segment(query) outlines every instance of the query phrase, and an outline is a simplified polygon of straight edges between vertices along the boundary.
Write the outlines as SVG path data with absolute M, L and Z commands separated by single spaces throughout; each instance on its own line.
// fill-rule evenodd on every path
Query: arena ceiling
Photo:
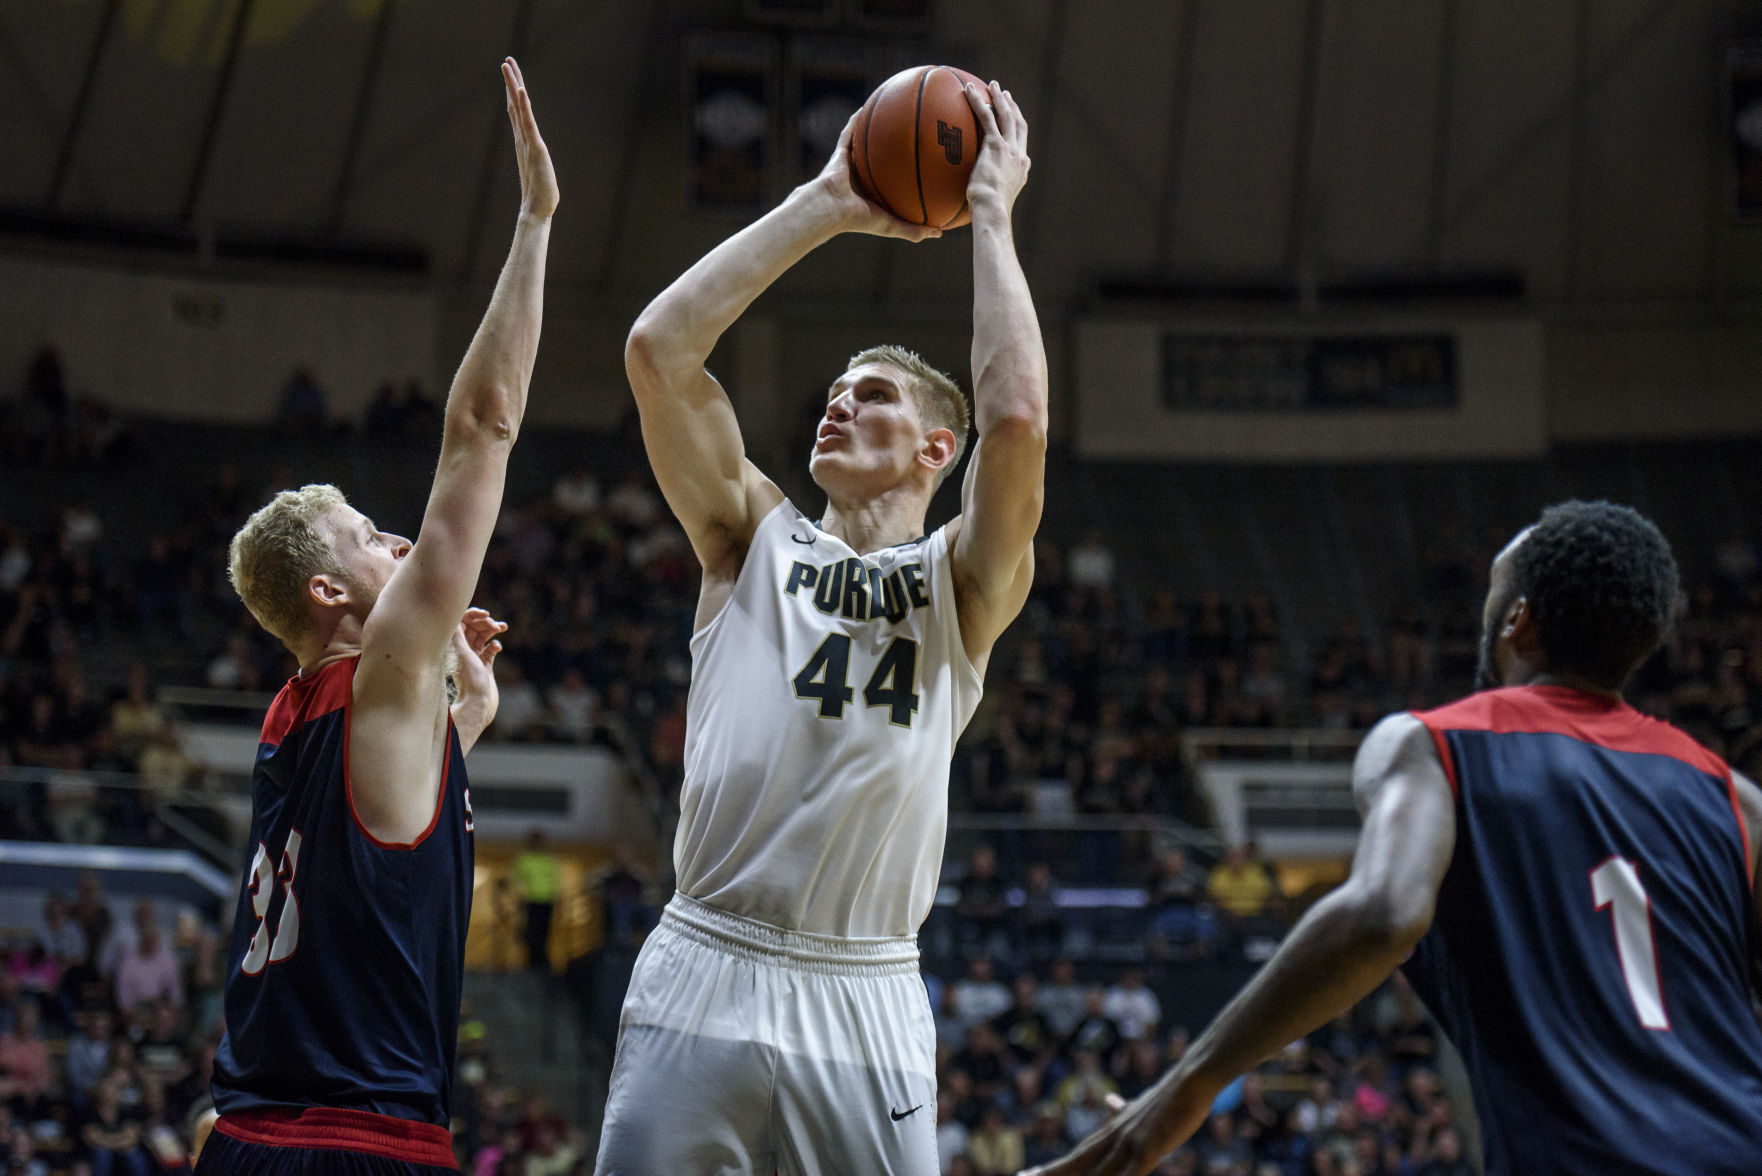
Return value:
M 1753 5 L 1721 0 L 937 0 L 927 32 L 898 53 L 945 59 L 1006 81 L 1031 118 L 1035 172 L 1018 214 L 1018 237 L 1041 299 L 1069 306 L 1106 277 L 1232 283 L 1391 274 L 1512 273 L 1539 303 L 1704 302 L 1762 294 L 1762 241 L 1730 216 L 1730 160 L 1721 121 L 1725 52 Z M 281 241 L 303 246 L 382 247 L 381 260 L 420 259 L 437 280 L 471 286 L 494 276 L 517 196 L 495 63 L 509 51 L 520 56 L 566 192 L 551 255 L 553 284 L 616 302 L 645 298 L 746 216 L 691 210 L 685 196 L 684 48 L 695 31 L 761 30 L 785 57 L 803 30 L 751 23 L 756 0 L 41 0 L 0 6 L 0 200 L 14 238 L 99 231 L 113 241 Z M 895 303 L 965 296 L 966 251 L 930 248 L 901 263 L 903 246 L 865 241 L 816 258 L 790 281 L 818 298 Z M 810 34 L 849 44 L 888 39 L 844 24 Z

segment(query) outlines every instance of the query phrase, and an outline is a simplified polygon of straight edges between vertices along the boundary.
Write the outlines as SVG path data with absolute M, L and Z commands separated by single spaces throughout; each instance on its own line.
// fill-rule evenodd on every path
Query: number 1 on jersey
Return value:
M 1618 959 L 1625 983 L 1641 1024 L 1647 1029 L 1668 1031 L 1669 1023 L 1663 999 L 1649 900 L 1634 863 L 1620 856 L 1612 856 L 1590 873 L 1595 910 L 1611 907 Z

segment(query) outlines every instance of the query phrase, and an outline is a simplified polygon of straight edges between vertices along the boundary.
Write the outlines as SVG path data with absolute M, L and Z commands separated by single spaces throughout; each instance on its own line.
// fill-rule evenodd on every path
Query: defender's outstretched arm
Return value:
M 1024 604 L 1032 579 L 1032 543 L 1042 513 L 1047 429 L 1047 365 L 1037 315 L 1013 241 L 1010 212 L 1029 172 L 1026 122 L 1010 93 L 993 81 L 988 97 L 967 86 L 968 98 L 985 136 L 968 188 L 974 247 L 974 336 L 971 353 L 977 438 L 963 486 L 962 514 L 953 537 L 953 560 L 963 641 L 970 659 L 981 660 Z
M 737 420 L 723 387 L 703 367 L 719 339 L 761 293 L 810 251 L 842 232 L 860 232 L 920 241 L 938 232 L 899 221 L 854 193 L 849 177 L 849 152 L 854 116 L 821 174 L 792 192 L 780 206 L 715 248 L 666 289 L 644 310 L 629 334 L 625 353 L 627 373 L 638 405 L 647 452 L 664 497 L 686 531 L 703 567 L 714 570 L 742 557 L 756 523 L 782 496 L 746 458 Z
M 1235 1077 L 1320 1026 L 1370 993 L 1406 958 L 1431 925 L 1436 896 L 1453 854 L 1455 838 L 1454 796 L 1427 728 L 1408 713 L 1386 717 L 1363 741 L 1354 768 L 1354 787 L 1366 816 L 1350 878 L 1308 911 L 1265 967 L 1219 1015 L 1171 1071 L 1064 1159 L 1033 1171 L 1035 1176 L 1140 1176 L 1204 1124 L 1216 1095 Z
M 417 540 L 386 584 L 362 631 L 363 650 L 354 686 L 357 721 L 432 716 L 443 690 L 443 656 L 469 605 L 500 508 L 508 460 L 522 421 L 541 328 L 546 255 L 552 215 L 560 198 L 554 171 L 517 64 L 508 58 L 502 68 L 522 187 L 522 203 L 512 246 L 487 311 L 449 390 L 439 464 Z M 417 771 L 358 773 L 355 794 L 364 819 L 389 829 L 420 819 L 419 832 L 433 806 L 433 784 Z M 415 795 L 375 795 L 380 790 L 398 787 Z

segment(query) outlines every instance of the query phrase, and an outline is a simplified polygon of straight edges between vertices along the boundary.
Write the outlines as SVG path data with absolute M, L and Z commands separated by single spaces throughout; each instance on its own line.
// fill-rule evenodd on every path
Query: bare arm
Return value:
M 954 536 L 952 560 L 964 647 L 972 660 L 982 659 L 1024 604 L 1032 579 L 1032 542 L 1042 513 L 1047 427 L 1047 365 L 1036 312 L 1013 241 L 1010 211 L 1028 175 L 1027 125 L 1011 94 L 993 82 L 987 97 L 968 87 L 968 98 L 985 136 L 968 188 L 974 247 L 974 332 L 972 361 L 977 439 L 963 487 L 962 514 Z
M 683 526 L 704 569 L 724 574 L 737 570 L 758 519 L 781 499 L 781 493 L 747 459 L 734 411 L 720 383 L 703 368 L 719 339 L 759 295 L 809 252 L 841 232 L 854 231 L 919 241 L 938 232 L 898 221 L 857 195 L 851 187 L 848 157 L 852 126 L 847 125 L 822 175 L 796 189 L 780 206 L 715 248 L 666 289 L 644 311 L 631 330 L 626 347 L 626 369 L 638 406 L 647 453 L 664 497 Z
M 1453 854 L 1455 835 L 1454 797 L 1427 729 L 1409 714 L 1386 717 L 1365 739 L 1354 767 L 1354 786 L 1366 816 L 1350 878 L 1308 911 L 1275 955 L 1192 1046 L 1183 1061 L 1065 1159 L 1037 1171 L 1042 1176 L 1140 1176 L 1203 1125 L 1216 1095 L 1235 1077 L 1326 1022 L 1370 993 L 1407 957 L 1431 924 L 1436 895 Z
M 434 763 L 435 732 L 444 727 L 443 655 L 469 603 L 500 508 L 508 460 L 520 426 L 540 334 L 546 257 L 551 218 L 559 198 L 555 178 L 520 72 L 510 59 L 502 67 L 522 184 L 522 204 L 513 243 L 486 314 L 455 377 L 446 404 L 442 445 L 437 472 L 416 543 L 389 579 L 363 627 L 363 651 L 354 684 L 355 719 L 351 764 L 357 810 L 376 836 L 399 842 L 428 825 L 438 777 L 408 770 L 408 763 Z

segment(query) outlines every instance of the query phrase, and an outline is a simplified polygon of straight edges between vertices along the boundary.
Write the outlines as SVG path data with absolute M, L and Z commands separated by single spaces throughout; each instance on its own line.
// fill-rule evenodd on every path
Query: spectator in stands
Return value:
M 87 949 L 85 934 L 72 915 L 72 911 L 65 897 L 58 893 L 51 893 L 44 902 L 43 925 L 39 934 L 47 953 L 64 967 L 85 957 Z
M 519 661 L 503 657 L 498 667 L 500 680 L 498 709 L 489 731 L 495 739 L 509 741 L 528 741 L 541 736 L 547 717 L 543 700 L 537 687 L 527 676 Z
M 1015 912 L 1016 938 L 1030 966 L 1042 967 L 1059 955 L 1062 948 L 1065 922 L 1064 913 L 1057 900 L 1057 888 L 1050 867 L 1044 861 L 1036 861 L 1030 865 L 1022 894 L 1022 904 Z
M 1156 995 L 1144 985 L 1142 968 L 1131 967 L 1126 969 L 1120 981 L 1106 991 L 1102 1005 L 1102 1012 L 1117 1025 L 1121 1037 L 1128 1042 L 1147 1037 L 1154 1039 L 1161 1020 L 1161 1006 Z
M 1064 1112 L 1064 1132 L 1069 1139 L 1083 1139 L 1110 1116 L 1105 1102 L 1108 1095 L 1117 1093 L 1117 1083 L 1102 1070 L 1100 1057 L 1094 1050 L 1078 1049 L 1072 1053 L 1073 1070 L 1059 1085 L 1054 1099 Z
M 559 741 L 570 743 L 585 743 L 592 730 L 595 711 L 598 705 L 598 697 L 587 685 L 583 674 L 578 668 L 570 667 L 564 673 L 561 683 L 551 688 L 547 701 L 549 710 L 551 734 Z
M 1110 1057 L 1123 1038 L 1118 1025 L 1105 1011 L 1106 997 L 1105 990 L 1099 985 L 1092 985 L 1085 989 L 1083 1014 L 1065 1041 L 1064 1048 L 1067 1053 L 1073 1054 L 1078 1051 L 1092 1052 L 1100 1058 Z
M 327 425 L 328 413 L 326 394 L 308 367 L 300 366 L 291 373 L 281 392 L 278 414 L 281 425 L 288 433 L 296 435 L 316 435 L 323 432 Z
M 65 1063 L 66 1080 L 75 1108 L 82 1109 L 88 1104 L 94 1089 L 109 1067 L 114 1023 L 107 1008 L 81 1012 L 76 1020 L 78 1028 L 68 1041 Z
M 105 1079 L 95 1090 L 92 1110 L 81 1128 L 80 1135 L 93 1176 L 147 1176 L 150 1170 L 147 1157 L 141 1148 L 142 1136 L 139 1124 L 133 1117 L 124 1113 L 119 1085 L 114 1079 Z
M 126 1015 L 154 1002 L 165 1001 L 178 1010 L 184 1006 L 184 995 L 180 967 L 176 955 L 155 920 L 149 916 L 139 927 L 137 941 L 124 949 L 116 967 L 116 997 L 118 1005 Z
M 168 720 L 163 709 L 150 698 L 146 666 L 137 660 L 129 666 L 125 694 L 111 706 L 110 725 L 115 734 L 117 751 L 122 755 L 136 761 L 156 736 L 168 726 Z
M 1464 1154 L 1460 1133 L 1453 1127 L 1445 1126 L 1432 1137 L 1429 1158 L 1418 1170 L 1416 1176 L 1470 1176 L 1475 1170 Z
M 1065 578 L 1071 587 L 1081 590 L 1090 590 L 1110 587 L 1114 584 L 1116 575 L 1116 561 L 1113 552 L 1105 543 L 1099 530 L 1091 528 L 1085 531 L 1079 541 L 1069 552 L 1065 562 Z
M 32 1106 L 50 1090 L 52 1079 L 48 1047 L 42 1032 L 40 1012 L 36 998 L 26 997 L 17 1001 L 12 1024 L 6 1032 L 0 1034 L 0 1096 L 10 1100 L 16 1108 Z
M 183 1029 L 181 1011 L 168 1000 L 161 999 L 154 1004 L 146 1020 L 146 1027 L 136 1046 L 137 1066 L 149 1084 L 164 1087 L 176 1086 L 189 1076 L 191 1068 L 187 1039 Z
M 1205 875 L 1189 863 L 1184 848 L 1175 847 L 1162 852 L 1149 886 L 1153 914 L 1150 926 L 1151 947 L 1154 954 L 1183 958 L 1201 958 L 1208 954 L 1216 937 L 1216 918 L 1209 901 Z
M 1046 1016 L 1038 1006 L 1038 985 L 1032 973 L 1024 970 L 1016 976 L 1012 984 L 1013 1004 L 991 1022 L 1019 1064 L 1044 1064 L 1056 1049 L 1059 1040 Z
M 235 632 L 228 638 L 225 650 L 210 661 L 205 674 L 206 683 L 211 689 L 235 691 L 254 691 L 260 688 L 261 682 L 249 638 L 242 633 Z
M 1235 845 L 1228 850 L 1224 861 L 1213 868 L 1207 881 L 1207 893 L 1216 904 L 1235 919 L 1242 920 L 1261 914 L 1273 894 L 1273 884 L 1265 869 L 1257 862 L 1251 859 L 1245 846 Z
M 994 977 L 992 960 L 988 956 L 978 955 L 969 960 L 967 977 L 952 986 L 952 1000 L 956 1018 L 963 1027 L 970 1030 L 972 1026 L 989 1021 L 1005 1012 L 1011 1005 L 1012 999 L 1008 989 Z
M 520 892 L 525 909 L 524 937 L 528 970 L 548 973 L 554 967 L 550 951 L 550 940 L 555 904 L 561 891 L 562 863 L 548 847 L 542 830 L 535 828 L 530 831 L 526 847 L 514 858 L 509 872 Z
M 944 1086 L 937 1093 L 937 1130 L 936 1134 L 940 1171 L 945 1176 L 951 1172 L 957 1159 L 966 1155 L 970 1137 L 967 1129 L 956 1114 L 956 1095 Z
M 1035 1006 L 1043 1014 L 1054 1037 L 1062 1041 L 1069 1037 L 1083 1018 L 1086 1001 L 1086 988 L 1076 981 L 1074 964 L 1069 958 L 1061 958 L 1053 963 L 1050 981 L 1039 986 L 1035 999 Z
M 990 846 L 982 845 L 974 849 L 965 875 L 960 882 L 959 895 L 955 910 L 959 938 L 964 953 L 982 952 L 997 958 L 1007 954 L 1008 947 L 1003 928 L 1008 909 L 1005 900 L 1005 886 L 998 873 L 995 851 Z
M 559 475 L 552 487 L 551 500 L 556 509 L 569 518 L 577 519 L 594 514 L 599 510 L 602 497 L 599 481 L 586 466 L 575 466 Z
M 978 1176 L 1012 1176 L 1020 1170 L 1025 1161 L 1024 1141 L 1020 1132 L 1006 1124 L 1001 1109 L 992 1104 L 984 1112 L 979 1130 L 968 1137 L 967 1151 Z
M 661 518 L 662 503 L 640 469 L 633 468 L 607 498 L 605 504 L 606 513 L 615 523 L 633 532 L 645 531 Z

